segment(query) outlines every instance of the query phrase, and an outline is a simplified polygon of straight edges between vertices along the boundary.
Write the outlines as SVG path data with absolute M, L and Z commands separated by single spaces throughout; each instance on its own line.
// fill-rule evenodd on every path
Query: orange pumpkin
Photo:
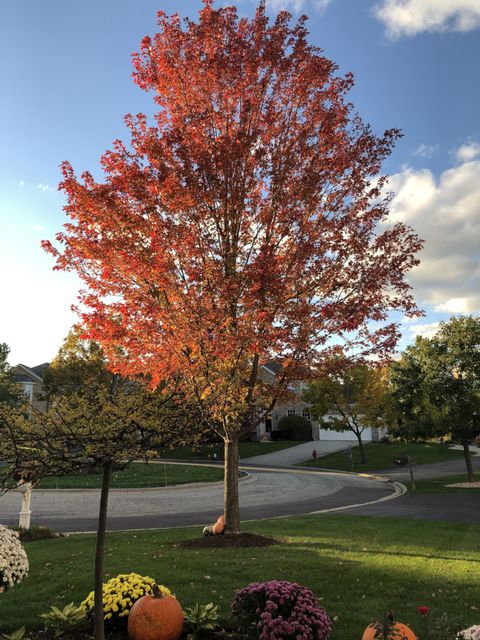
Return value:
M 403 640 L 404 638 L 407 640 L 418 640 L 416 635 L 414 633 L 409 627 L 402 623 L 394 622 L 393 625 L 393 635 L 389 635 L 389 639 L 394 640 Z M 375 624 L 370 624 L 365 630 L 362 637 L 362 640 L 379 640 L 383 636 L 376 636 L 377 629 Z
M 221 515 L 213 526 L 212 529 L 214 535 L 224 534 L 225 526 L 224 517 L 225 516 Z
M 175 597 L 169 596 L 162 597 L 156 584 L 153 588 L 153 595 L 145 595 L 135 602 L 130 612 L 128 619 L 128 635 L 131 640 L 178 640 L 183 630 L 183 611 L 181 606 Z

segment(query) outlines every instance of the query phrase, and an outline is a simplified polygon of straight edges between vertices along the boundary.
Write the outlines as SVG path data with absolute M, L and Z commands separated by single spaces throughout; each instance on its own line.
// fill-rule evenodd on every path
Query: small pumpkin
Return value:
M 224 533 L 225 527 L 224 517 L 225 516 L 221 515 L 213 526 L 212 529 L 214 535 L 219 535 Z
M 140 598 L 136 601 L 131 610 L 128 619 L 128 635 L 131 640 L 178 640 L 183 630 L 183 611 L 181 606 L 176 598 L 172 596 L 168 596 L 162 597 L 161 593 L 157 585 L 153 585 L 153 595 L 146 595 Z
M 368 626 L 363 633 L 362 640 L 381 640 L 385 637 L 381 630 L 387 625 L 389 630 L 387 636 L 388 640 L 418 640 L 414 632 L 406 625 L 402 623 L 394 621 L 392 612 L 386 612 L 384 623 L 373 623 Z

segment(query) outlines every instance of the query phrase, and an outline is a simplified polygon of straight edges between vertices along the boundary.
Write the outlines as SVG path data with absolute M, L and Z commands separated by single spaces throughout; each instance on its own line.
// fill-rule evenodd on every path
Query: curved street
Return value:
M 249 475 L 239 481 L 241 515 L 243 521 L 247 520 L 310 513 L 316 511 L 343 508 L 353 505 L 369 503 L 394 497 L 399 490 L 393 484 L 358 475 L 293 468 L 268 468 L 251 465 L 240 465 Z M 148 489 L 111 489 L 109 501 L 108 530 L 118 530 L 203 525 L 213 522 L 223 510 L 223 483 L 198 484 Z M 34 490 L 32 494 L 32 524 L 39 525 L 44 524 L 58 531 L 94 531 L 96 527 L 100 490 Z M 19 492 L 10 492 L 0 498 L 0 521 L 4 524 L 17 524 L 21 498 Z
M 303 444 L 273 453 L 242 460 L 240 468 L 249 475 L 239 481 L 241 517 L 242 521 L 334 510 L 357 515 L 370 515 L 463 522 L 480 522 L 480 492 L 456 494 L 404 493 L 401 483 L 409 479 L 408 469 L 399 467 L 377 471 L 375 477 L 317 469 L 289 466 L 309 458 L 314 445 L 321 455 L 348 447 L 352 442 L 317 441 Z M 144 489 L 114 489 L 110 491 L 108 523 L 108 530 L 121 530 L 183 526 L 203 526 L 214 521 L 223 510 L 223 483 L 217 482 Z M 72 490 L 35 490 L 32 495 L 32 524 L 39 525 L 45 524 L 56 530 L 64 532 L 96 531 L 100 490 Z M 463 459 L 415 467 L 415 475 L 418 479 L 465 473 Z M 0 522 L 9 525 L 17 525 L 22 497 L 19 492 L 11 492 L 0 498 Z M 480 471 L 480 454 L 472 458 L 474 469 Z M 185 462 L 176 461 L 176 464 L 206 464 L 219 467 L 219 463 Z

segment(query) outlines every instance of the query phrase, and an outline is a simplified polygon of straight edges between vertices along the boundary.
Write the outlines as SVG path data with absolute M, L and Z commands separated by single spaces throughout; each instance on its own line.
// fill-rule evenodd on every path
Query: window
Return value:
M 302 417 L 306 418 L 309 422 L 310 420 L 310 413 L 309 409 L 306 409 L 306 408 L 302 410 Z
M 288 409 L 287 412 L 287 416 L 295 416 L 296 414 L 296 410 L 294 409 Z

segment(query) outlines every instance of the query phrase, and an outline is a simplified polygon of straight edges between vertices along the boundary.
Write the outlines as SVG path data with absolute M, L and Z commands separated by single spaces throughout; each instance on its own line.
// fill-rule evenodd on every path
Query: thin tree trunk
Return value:
M 462 441 L 463 448 L 465 460 L 467 472 L 468 482 L 474 482 L 475 478 L 473 469 L 469 447 L 468 438 L 464 437 Z
M 359 446 L 360 458 L 361 464 L 366 464 L 366 458 L 364 446 L 361 435 L 360 433 L 356 433 L 357 438 Z
M 103 467 L 102 483 L 96 544 L 95 566 L 94 589 L 94 636 L 96 640 L 105 640 L 103 606 L 104 551 L 107 515 L 108 498 L 111 476 L 111 462 L 106 462 Z
M 238 436 L 224 440 L 224 501 L 225 533 L 237 534 L 240 533 L 240 519 L 239 504 L 238 481 L 238 468 L 239 464 L 238 451 Z

